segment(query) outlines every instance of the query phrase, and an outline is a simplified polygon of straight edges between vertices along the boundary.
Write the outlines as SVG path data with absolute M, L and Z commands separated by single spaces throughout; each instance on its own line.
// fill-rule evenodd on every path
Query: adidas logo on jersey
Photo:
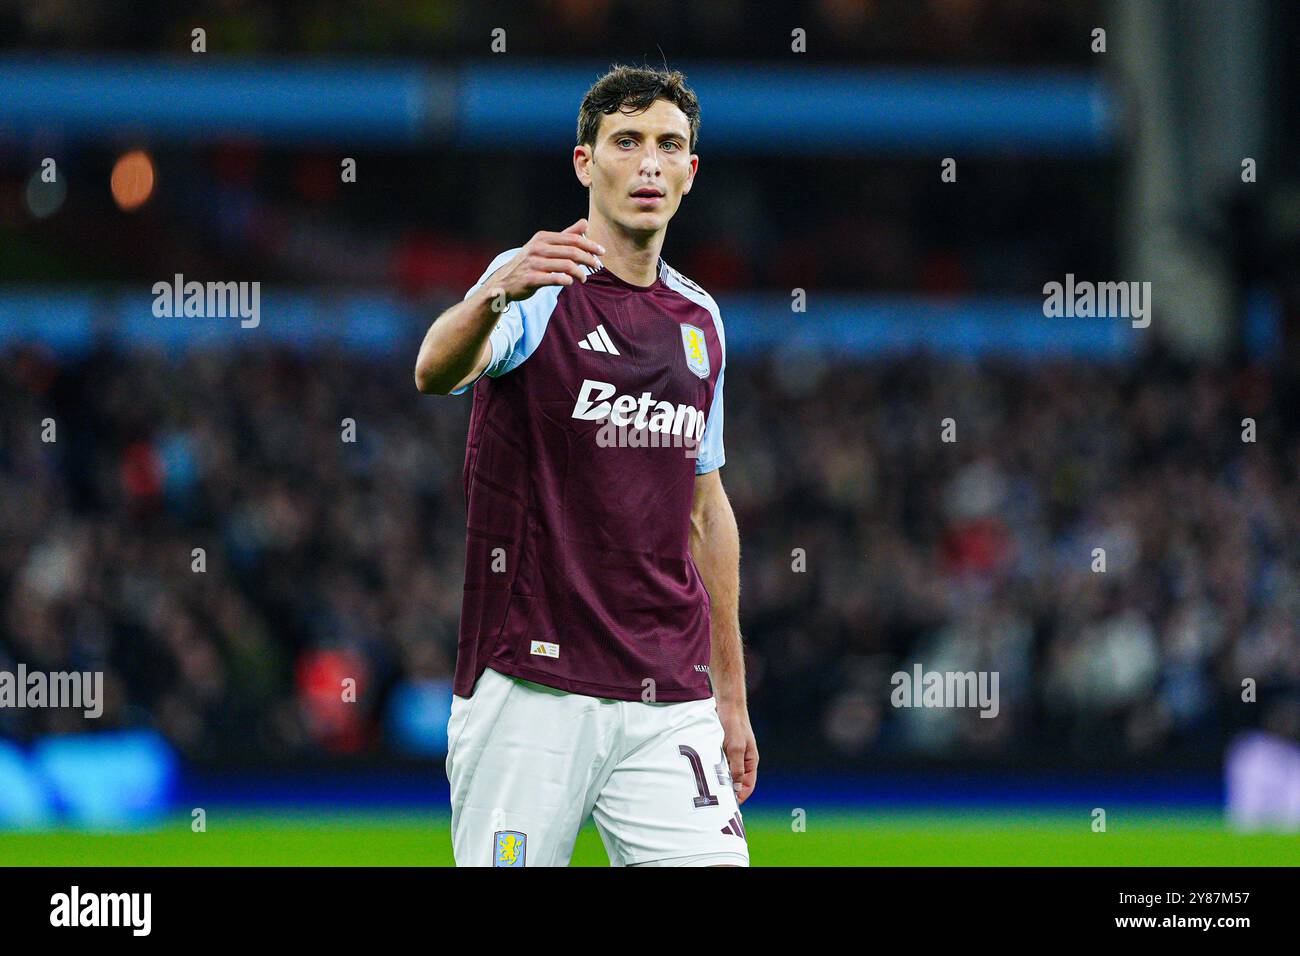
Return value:
M 578 342 L 580 348 L 598 352 L 603 352 L 615 355 L 621 354 L 612 341 L 602 324 Z
M 705 415 L 703 411 L 692 406 L 655 400 L 650 392 L 644 392 L 638 397 L 628 394 L 614 397 L 616 390 L 614 384 L 584 379 L 571 418 L 588 421 L 601 421 L 608 418 L 610 423 L 617 427 L 631 426 L 635 429 L 687 438 L 698 444 L 702 440 L 705 427 Z

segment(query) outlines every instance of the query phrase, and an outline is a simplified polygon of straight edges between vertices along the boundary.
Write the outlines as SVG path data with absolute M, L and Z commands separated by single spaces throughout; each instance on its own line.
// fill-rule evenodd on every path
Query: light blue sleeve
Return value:
M 516 368 L 536 349 L 547 326 L 562 286 L 544 286 L 527 299 L 511 302 L 501 314 L 489 337 L 491 356 L 483 374 L 492 377 L 498 377 Z M 464 295 L 465 301 L 481 288 L 490 276 L 514 257 L 522 247 L 516 247 L 500 254 L 491 262 L 481 277 Z M 477 382 L 477 378 L 450 393 L 458 395 L 472 389 Z
M 725 454 L 723 441 L 724 401 L 723 389 L 726 366 L 726 349 L 722 322 L 715 304 L 712 311 L 722 353 L 722 366 L 719 372 L 713 395 L 712 402 L 696 462 L 695 474 L 700 475 L 716 470 L 725 464 Z

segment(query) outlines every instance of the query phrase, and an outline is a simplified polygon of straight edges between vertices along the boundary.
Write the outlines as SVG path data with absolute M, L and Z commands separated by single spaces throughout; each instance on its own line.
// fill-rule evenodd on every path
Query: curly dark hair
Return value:
M 676 105 L 688 119 L 690 131 L 689 151 L 695 153 L 700 123 L 700 107 L 695 92 L 687 86 L 685 75 L 678 71 L 616 64 L 590 88 L 583 98 L 578 115 L 577 143 L 594 147 L 602 115 L 609 115 L 626 107 L 636 112 L 646 109 L 657 99 L 664 99 Z

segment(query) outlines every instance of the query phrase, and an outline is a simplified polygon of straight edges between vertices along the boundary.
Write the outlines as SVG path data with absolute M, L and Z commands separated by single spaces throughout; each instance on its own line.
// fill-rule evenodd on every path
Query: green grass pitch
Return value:
M 1241 834 L 1225 828 L 1218 814 L 1111 814 L 1106 833 L 1093 833 L 1088 812 L 891 813 L 808 810 L 804 832 L 796 832 L 789 817 L 752 812 L 744 818 L 754 866 L 1294 866 L 1300 859 L 1300 834 Z M 205 833 L 191 833 L 189 816 L 174 818 L 153 829 L 100 834 L 67 830 L 0 833 L 0 866 L 447 866 L 453 864 L 446 816 L 393 813 L 356 815 L 210 812 Z M 588 825 L 580 835 L 572 862 L 577 866 L 608 866 L 597 832 Z

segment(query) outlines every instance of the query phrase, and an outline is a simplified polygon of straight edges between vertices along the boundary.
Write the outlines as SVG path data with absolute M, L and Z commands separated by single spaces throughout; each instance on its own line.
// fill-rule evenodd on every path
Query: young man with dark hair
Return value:
M 589 191 L 589 214 L 561 232 L 543 232 L 495 258 L 466 297 L 432 323 L 419 352 L 414 377 L 422 393 L 474 394 L 465 466 L 468 519 L 465 585 L 447 764 L 451 784 L 453 846 L 458 865 L 522 866 L 567 865 L 582 822 L 593 817 L 613 865 L 701 866 L 749 864 L 740 806 L 755 787 L 758 755 L 748 716 L 738 612 L 739 532 L 721 482 L 725 337 L 715 300 L 660 258 L 666 227 L 696 178 L 700 105 L 680 73 L 619 66 L 597 81 L 582 100 L 573 159 L 576 177 Z

